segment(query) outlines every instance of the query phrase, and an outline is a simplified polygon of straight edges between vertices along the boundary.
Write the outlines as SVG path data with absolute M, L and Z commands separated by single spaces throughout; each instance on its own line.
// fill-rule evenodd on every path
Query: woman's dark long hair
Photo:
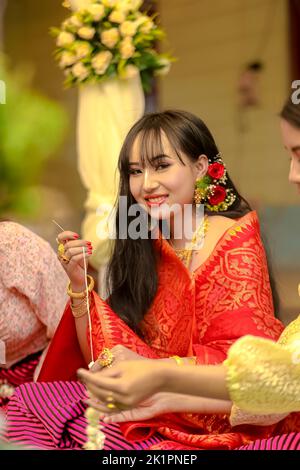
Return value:
M 300 128 L 300 104 L 297 104 L 293 103 L 291 97 L 289 97 L 285 103 L 280 113 L 280 117 L 286 120 L 288 123 L 297 128 Z
M 183 164 L 180 153 L 184 154 L 192 161 L 196 161 L 201 154 L 205 154 L 211 163 L 216 161 L 219 151 L 210 132 L 202 120 L 187 112 L 171 110 L 159 113 L 148 114 L 141 118 L 132 128 L 128 134 L 121 150 L 118 164 L 120 175 L 119 196 L 127 196 L 128 207 L 137 203 L 130 192 L 129 177 L 129 161 L 134 143 L 139 136 L 139 144 L 140 158 L 143 163 L 147 160 L 150 164 L 153 157 L 164 153 L 161 137 L 163 132 Z M 116 208 L 116 238 L 110 262 L 108 267 L 107 286 L 108 290 L 111 294 L 108 300 L 111 307 L 137 334 L 141 334 L 139 325 L 151 305 L 157 291 L 158 282 L 156 254 L 152 240 L 139 238 L 134 240 L 129 237 L 120 240 L 119 232 L 120 207 L 117 201 Z M 228 174 L 226 188 L 233 188 L 236 199 L 229 211 L 214 213 L 210 215 L 222 215 L 233 219 L 242 217 L 252 209 L 247 202 L 238 192 Z M 128 226 L 132 220 L 128 216 Z

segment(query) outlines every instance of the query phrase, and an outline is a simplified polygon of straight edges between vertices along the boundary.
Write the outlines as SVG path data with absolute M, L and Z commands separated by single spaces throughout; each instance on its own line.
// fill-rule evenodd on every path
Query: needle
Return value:
M 66 231 L 53 219 L 52 218 L 52 222 L 56 225 L 63 231 Z

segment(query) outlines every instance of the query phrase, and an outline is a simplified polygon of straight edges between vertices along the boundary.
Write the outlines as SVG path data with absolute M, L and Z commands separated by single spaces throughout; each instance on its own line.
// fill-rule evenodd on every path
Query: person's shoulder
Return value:
M 214 216 L 209 216 L 209 223 L 211 227 L 213 227 L 219 231 L 223 231 L 224 232 L 235 225 L 237 221 L 238 220 L 227 217 L 219 215 L 212 215 Z
M 213 215 L 209 216 L 209 229 L 211 236 L 217 239 L 228 234 L 233 235 L 239 234 L 241 239 L 241 234 L 244 234 L 247 238 L 249 235 L 257 237 L 260 233 L 259 223 L 257 215 L 255 211 L 251 211 L 246 214 L 238 218 L 232 218 L 219 215 Z
M 2 221 L 0 224 L 0 245 L 9 251 L 14 249 L 18 250 L 21 249 L 22 251 L 27 250 L 32 248 L 36 249 L 36 248 L 49 250 L 50 248 L 49 244 L 43 239 L 38 235 L 28 228 L 16 222 L 10 221 Z
M 240 217 L 236 218 L 225 217 L 227 216 L 216 215 L 210 216 L 209 219 L 210 224 L 225 230 L 226 231 L 235 226 L 248 226 L 252 225 L 259 226 L 259 220 L 256 211 L 251 211 Z
M 17 239 L 24 234 L 27 234 L 28 230 L 23 226 L 15 222 L 11 221 L 3 221 L 1 222 L 0 223 L 0 232 L 1 242 L 12 242 L 16 239 Z
M 14 239 L 20 239 L 20 237 L 32 238 L 36 240 L 40 238 L 39 236 L 26 227 L 16 222 L 10 221 L 2 221 L 0 224 L 0 234 L 1 238 L 5 238 L 7 241 L 11 241 Z

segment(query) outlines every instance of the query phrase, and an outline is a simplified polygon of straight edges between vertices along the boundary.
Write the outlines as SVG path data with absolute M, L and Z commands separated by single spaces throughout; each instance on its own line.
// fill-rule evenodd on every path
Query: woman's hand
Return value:
M 103 413 L 102 420 L 106 423 L 119 423 L 132 421 L 147 420 L 159 415 L 170 413 L 190 413 L 213 414 L 230 414 L 232 403 L 228 401 L 209 399 L 210 398 L 196 397 L 187 395 L 161 392 L 156 394 L 142 402 L 135 408 L 124 410 L 115 410 L 109 413 L 105 405 L 92 399 L 87 401 L 88 405 Z
M 108 396 L 113 396 L 115 402 L 123 406 L 133 406 L 138 404 L 158 391 L 161 391 L 165 382 L 167 376 L 166 371 L 169 368 L 178 367 L 156 360 L 146 360 L 141 363 L 141 361 L 129 361 L 126 359 L 110 368 L 105 368 L 98 372 L 94 372 L 83 369 L 78 369 L 78 376 L 86 385 L 88 389 L 94 397 L 106 403 Z
M 119 364 L 124 362 L 125 361 L 130 361 L 147 360 L 147 358 L 143 357 L 131 350 L 122 345 L 117 345 L 110 349 L 110 351 L 113 356 L 113 361 L 110 367 L 115 367 Z M 97 372 L 101 370 L 103 370 L 103 366 L 99 365 L 101 364 L 97 360 L 90 370 L 93 372 Z
M 57 255 L 62 265 L 70 280 L 72 289 L 74 291 L 83 291 L 85 288 L 84 257 L 87 259 L 92 255 L 92 246 L 90 242 L 83 240 L 79 239 L 79 235 L 73 232 L 69 231 L 63 231 L 58 236 L 58 242 L 64 244 L 64 255 L 69 261 L 67 262 L 63 260 L 61 256 Z

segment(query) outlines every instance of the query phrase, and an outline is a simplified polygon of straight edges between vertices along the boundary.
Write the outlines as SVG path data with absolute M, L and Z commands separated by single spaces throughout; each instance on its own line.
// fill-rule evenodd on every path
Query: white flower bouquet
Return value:
M 150 90 L 153 75 L 165 74 L 169 71 L 171 63 L 174 59 L 167 54 L 159 54 L 155 49 L 155 43 L 164 37 L 164 31 L 154 23 L 154 17 L 140 11 L 142 0 L 86 0 L 80 8 L 75 11 L 62 23 L 61 28 L 52 28 L 52 32 L 56 39 L 56 47 L 55 56 L 66 77 L 65 84 L 69 86 L 84 83 L 99 83 L 111 77 L 117 77 L 124 79 L 132 77 L 139 73 L 145 92 Z M 71 1 L 65 1 L 64 6 L 71 9 Z

